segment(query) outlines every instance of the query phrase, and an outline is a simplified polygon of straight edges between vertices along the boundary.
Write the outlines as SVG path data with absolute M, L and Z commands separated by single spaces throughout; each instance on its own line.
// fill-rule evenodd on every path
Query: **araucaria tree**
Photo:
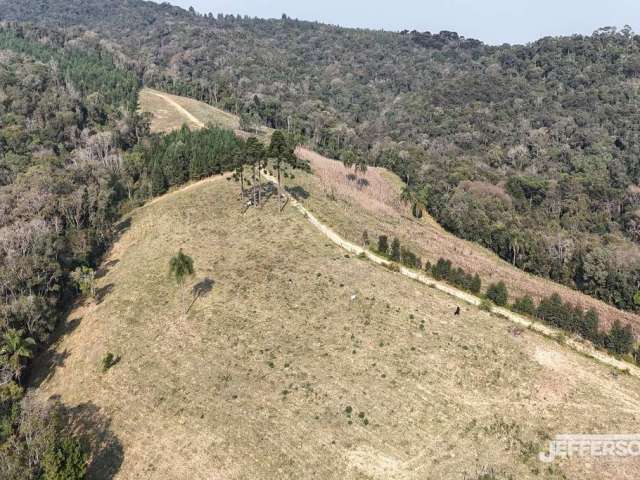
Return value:
M 292 143 L 288 141 L 284 134 L 280 130 L 276 130 L 272 135 L 270 145 L 268 151 L 268 156 L 273 159 L 277 173 L 279 206 L 282 208 L 283 194 L 282 189 L 283 185 L 282 178 L 282 169 L 288 165 L 295 165 L 295 147 Z
M 255 137 L 251 137 L 246 141 L 245 154 L 246 152 L 247 163 L 252 166 L 252 183 L 253 193 L 252 198 L 254 205 L 260 206 L 261 201 L 261 192 L 262 188 L 261 181 L 261 170 L 264 166 L 265 152 L 264 148 L 260 141 Z
M 194 276 L 194 263 L 191 257 L 183 253 L 181 248 L 175 257 L 170 260 L 170 275 L 178 285 L 181 290 L 181 298 L 184 314 L 186 314 L 185 289 L 186 291 L 185 285 L 187 278 Z
M 239 141 L 238 145 L 233 149 L 232 154 L 232 160 L 234 171 L 234 178 L 240 182 L 241 192 L 241 197 L 243 201 L 245 197 L 244 182 L 244 170 L 246 159 L 246 150 L 244 142 Z

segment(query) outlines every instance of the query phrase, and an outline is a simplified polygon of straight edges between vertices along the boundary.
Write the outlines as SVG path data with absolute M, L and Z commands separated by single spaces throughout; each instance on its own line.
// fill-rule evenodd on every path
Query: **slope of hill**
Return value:
M 450 231 L 463 238 L 478 242 L 523 269 L 578 289 L 623 309 L 638 310 L 634 297 L 640 284 L 640 188 L 638 113 L 638 77 L 640 73 L 640 38 L 630 30 L 599 29 L 593 35 L 545 38 L 528 45 L 491 47 L 453 33 L 385 32 L 345 28 L 289 19 L 265 20 L 228 15 L 201 15 L 166 4 L 119 0 L 0 1 L 0 19 L 14 19 L 93 30 L 86 35 L 109 51 L 116 50 L 139 72 L 145 84 L 197 98 L 242 115 L 244 122 L 291 128 L 307 137 L 314 149 L 335 159 L 347 154 L 392 169 L 426 199 L 431 214 Z
M 220 176 L 163 196 L 125 218 L 124 231 L 101 270 L 96 302 L 86 302 L 71 313 L 73 326 L 39 363 L 36 394 L 41 397 L 59 396 L 66 405 L 81 410 L 87 403 L 109 420 L 110 437 L 92 442 L 99 467 L 90 478 L 308 478 L 373 479 L 475 478 L 490 470 L 498 478 L 635 478 L 639 472 L 630 459 L 589 463 L 574 460 L 547 467 L 536 459 L 548 438 L 560 432 L 608 432 L 640 429 L 640 387 L 633 377 L 611 375 L 610 370 L 551 341 L 469 306 L 456 318 L 452 298 L 341 251 L 321 237 L 293 208 L 279 213 L 275 200 L 242 215 L 236 184 Z M 190 285 L 200 292 L 186 316 L 181 315 L 180 293 L 167 276 L 168 260 L 180 247 L 194 257 L 197 273 Z M 100 360 L 108 350 L 121 360 L 105 374 L 100 372 Z
M 504 261 L 491 252 L 473 243 L 459 239 L 446 231 L 427 215 L 421 221 L 412 217 L 407 206 L 400 201 L 402 181 L 384 168 L 372 167 L 360 176 L 367 182 L 359 185 L 349 177 L 350 172 L 339 162 L 329 159 L 306 148 L 299 148 L 297 154 L 309 162 L 313 170 L 312 175 L 297 171 L 295 180 L 289 182 L 290 189 L 320 220 L 333 227 L 342 235 L 354 243 L 360 243 L 365 229 L 374 241 L 378 234 L 399 238 L 402 244 L 409 246 L 426 261 L 434 263 L 442 256 L 468 271 L 479 273 L 486 284 L 503 280 L 508 284 L 512 298 L 529 295 L 537 300 L 558 293 L 567 301 L 598 312 L 605 328 L 617 319 L 632 325 L 636 332 L 640 327 L 640 317 L 630 312 L 620 310 L 586 295 L 545 279 L 528 274 Z M 185 123 L 199 128 L 209 123 L 236 130 L 240 135 L 238 118 L 202 102 L 146 88 L 142 90 L 140 97 L 140 109 L 151 114 L 151 130 L 159 132 L 177 129 Z M 269 136 L 269 129 L 264 129 L 260 135 Z

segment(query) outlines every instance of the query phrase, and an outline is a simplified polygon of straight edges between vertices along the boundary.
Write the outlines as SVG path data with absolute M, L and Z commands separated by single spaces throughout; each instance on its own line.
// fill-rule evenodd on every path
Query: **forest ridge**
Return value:
M 221 14 L 200 15 L 165 3 L 110 1 L 1 2 L 0 18 L 67 27 L 79 26 L 100 33 L 92 38 L 136 70 L 146 85 L 193 97 L 241 115 L 245 125 L 260 124 L 297 131 L 311 147 L 337 159 L 355 158 L 396 171 L 444 227 L 461 237 L 479 242 L 522 269 L 558 281 L 624 309 L 638 309 L 634 299 L 640 280 L 640 186 L 640 174 L 637 119 L 640 64 L 640 38 L 629 29 L 604 28 L 589 36 L 545 38 L 525 46 L 488 46 L 453 33 L 388 32 L 350 29 L 289 19 L 264 20 Z

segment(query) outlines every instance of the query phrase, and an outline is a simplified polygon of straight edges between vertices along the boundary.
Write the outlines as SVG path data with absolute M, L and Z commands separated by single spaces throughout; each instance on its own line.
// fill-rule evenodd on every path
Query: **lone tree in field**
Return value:
M 287 165 L 293 165 L 295 162 L 295 147 L 287 140 L 285 136 L 280 130 L 276 130 L 272 135 L 270 145 L 268 151 L 268 156 L 274 160 L 277 173 L 279 206 L 282 208 L 282 188 L 283 184 L 281 174 L 281 169 Z
M 183 306 L 184 313 L 186 314 L 185 301 L 185 283 L 187 278 L 194 275 L 194 268 L 193 259 L 187 255 L 183 253 L 182 249 L 180 249 L 177 255 L 170 260 L 170 275 L 177 283 L 181 290 L 181 299 Z

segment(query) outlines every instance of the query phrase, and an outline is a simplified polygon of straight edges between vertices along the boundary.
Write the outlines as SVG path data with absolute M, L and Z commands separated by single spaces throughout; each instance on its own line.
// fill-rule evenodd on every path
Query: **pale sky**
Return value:
M 186 8 L 192 6 L 201 13 L 231 13 L 266 18 L 280 18 L 282 12 L 293 18 L 317 21 L 351 27 L 362 27 L 398 31 L 402 29 L 437 32 L 443 30 L 455 31 L 468 38 L 476 38 L 490 44 L 513 43 L 526 43 L 547 35 L 565 35 L 575 33 L 590 34 L 599 27 L 614 26 L 621 28 L 627 24 L 640 33 L 640 0 L 392 0 L 324 0 L 318 1 L 296 0 L 169 0 L 173 4 Z

